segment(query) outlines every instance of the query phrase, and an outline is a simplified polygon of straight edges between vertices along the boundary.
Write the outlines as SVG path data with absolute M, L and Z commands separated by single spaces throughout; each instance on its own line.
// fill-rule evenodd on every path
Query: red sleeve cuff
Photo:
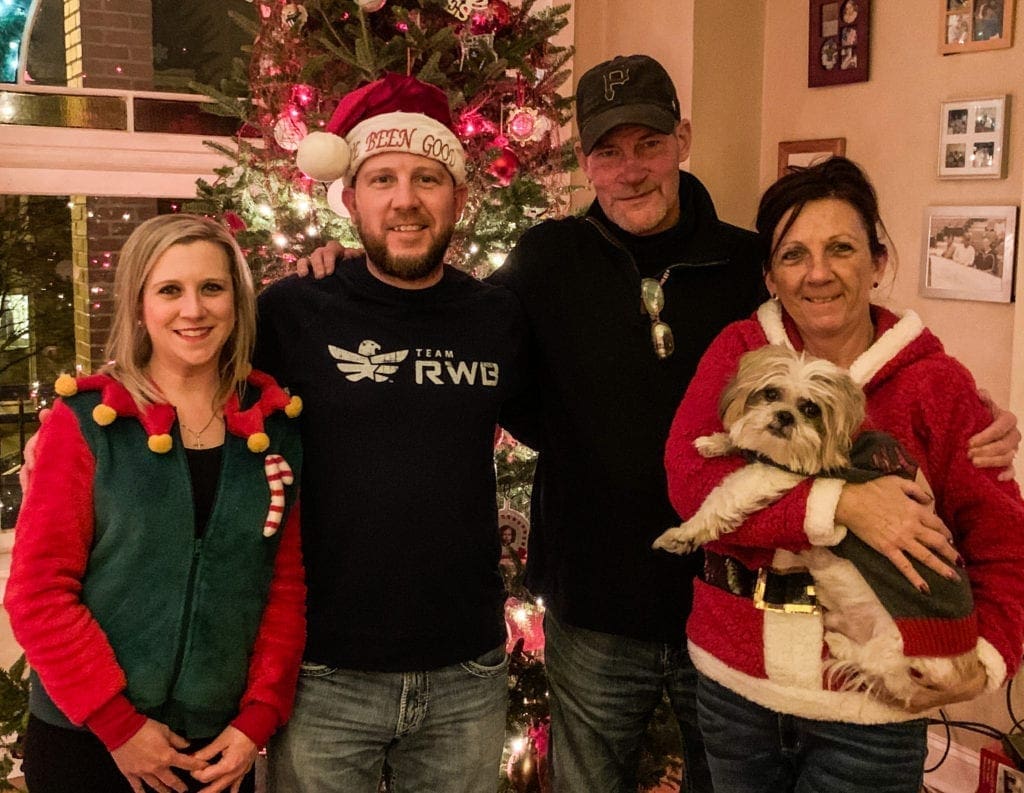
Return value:
M 262 702 L 251 702 L 245 706 L 236 718 L 232 721 L 231 725 L 243 733 L 259 747 L 264 747 L 279 725 L 279 715 L 276 709 L 270 705 Z
M 145 723 L 146 717 L 137 711 L 128 699 L 123 694 L 119 694 L 98 709 L 86 719 L 85 725 L 102 741 L 108 751 L 113 751 L 129 740 Z

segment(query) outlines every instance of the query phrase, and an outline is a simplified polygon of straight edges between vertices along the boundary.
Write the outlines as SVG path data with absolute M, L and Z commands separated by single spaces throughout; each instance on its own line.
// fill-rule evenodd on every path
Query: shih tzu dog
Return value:
M 857 482 L 888 474 L 902 475 L 932 492 L 916 464 L 893 437 L 876 431 L 856 434 L 865 417 L 865 395 L 845 371 L 827 361 L 800 354 L 782 346 L 771 345 L 746 353 L 720 400 L 719 410 L 725 431 L 696 439 L 694 446 L 704 458 L 740 454 L 750 462 L 723 479 L 689 520 L 659 536 L 652 546 L 682 555 L 737 528 L 747 517 L 779 499 L 808 476 L 831 476 Z M 915 561 L 915 567 L 927 583 L 932 595 L 922 594 L 885 558 L 848 532 L 846 538 L 834 548 L 815 547 L 791 556 L 796 567 L 775 572 L 810 571 L 818 607 L 822 608 L 826 642 L 830 652 L 825 671 L 832 685 L 845 689 L 862 689 L 904 705 L 923 687 L 942 690 L 955 687 L 969 676 L 978 663 L 974 645 L 965 650 L 963 638 L 951 655 L 909 655 L 904 638 L 913 619 L 928 619 L 928 631 L 940 630 L 943 621 L 975 631 L 970 587 L 965 576 L 953 583 Z

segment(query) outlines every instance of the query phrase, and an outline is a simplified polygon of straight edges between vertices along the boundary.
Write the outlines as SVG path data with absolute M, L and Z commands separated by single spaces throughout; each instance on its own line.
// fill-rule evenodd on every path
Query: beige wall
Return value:
M 720 218 L 740 226 L 753 227 L 759 193 L 758 168 L 760 154 L 764 8 L 763 0 L 735 0 L 725 3 L 720 0 L 696 0 L 694 20 L 691 118 L 694 136 L 689 169 L 705 183 L 714 199 Z

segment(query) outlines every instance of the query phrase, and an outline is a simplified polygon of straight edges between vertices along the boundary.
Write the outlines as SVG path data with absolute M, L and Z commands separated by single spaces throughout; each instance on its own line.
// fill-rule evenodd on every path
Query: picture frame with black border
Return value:
M 1006 149 L 1009 109 L 1009 95 L 976 99 L 941 102 L 939 120 L 938 177 L 951 179 L 1004 178 L 1006 171 Z
M 1012 302 L 1017 248 L 1019 206 L 1014 205 L 944 205 L 925 207 L 923 221 L 923 253 L 918 290 L 923 297 L 1007 303 Z

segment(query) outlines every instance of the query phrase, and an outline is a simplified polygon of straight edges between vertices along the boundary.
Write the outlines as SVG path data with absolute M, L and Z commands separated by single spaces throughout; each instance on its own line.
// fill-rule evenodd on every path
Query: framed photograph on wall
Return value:
M 808 87 L 814 87 L 860 82 L 868 80 L 870 0 L 809 0 L 809 28 Z
M 942 178 L 1002 178 L 1005 174 L 1005 148 L 1008 117 L 1008 95 L 988 98 L 952 101 L 941 103 L 939 122 L 938 175 Z
M 834 138 L 780 142 L 778 146 L 778 177 L 785 175 L 791 166 L 804 167 L 815 164 L 832 156 L 845 154 L 845 137 Z
M 940 17 L 939 53 L 946 54 L 1012 47 L 1014 0 L 934 0 L 939 5 Z
M 929 206 L 924 211 L 924 254 L 920 278 L 920 294 L 926 297 L 995 302 L 1012 302 L 1018 221 L 1018 206 L 998 206 Z

